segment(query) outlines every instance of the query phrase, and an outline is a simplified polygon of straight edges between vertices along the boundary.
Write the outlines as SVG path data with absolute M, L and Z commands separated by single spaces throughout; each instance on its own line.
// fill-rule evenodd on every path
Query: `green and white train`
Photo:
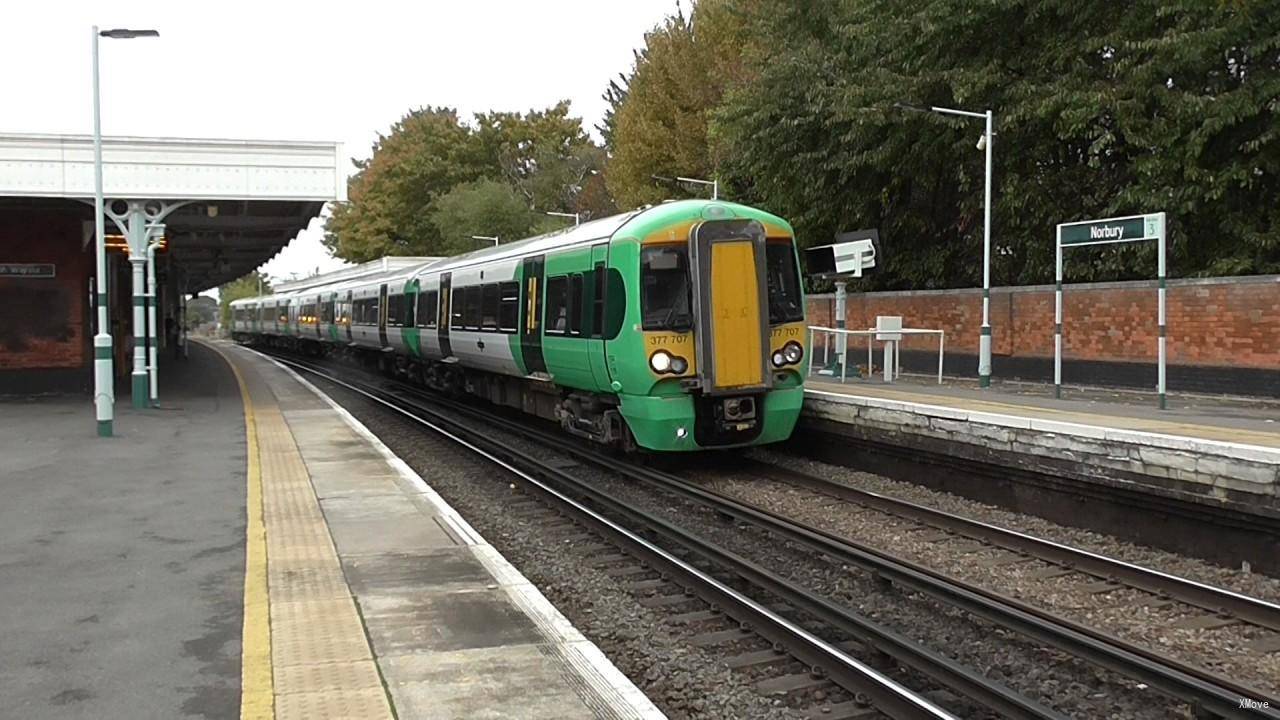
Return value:
M 281 345 L 315 353 L 345 353 L 440 390 L 475 395 L 559 422 L 566 431 L 612 445 L 664 452 L 747 446 L 785 440 L 792 432 L 803 403 L 804 301 L 793 231 L 787 221 L 759 209 L 722 201 L 687 200 L 667 203 L 585 223 L 572 228 L 458 256 L 307 287 L 298 291 L 233 301 L 233 337 L 242 342 Z

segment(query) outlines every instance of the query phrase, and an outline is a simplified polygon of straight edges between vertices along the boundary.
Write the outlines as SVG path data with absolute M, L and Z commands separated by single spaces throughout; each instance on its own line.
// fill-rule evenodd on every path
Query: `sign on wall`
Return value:
M 0 277 L 21 278 L 54 278 L 56 274 L 56 265 L 52 263 L 0 263 Z

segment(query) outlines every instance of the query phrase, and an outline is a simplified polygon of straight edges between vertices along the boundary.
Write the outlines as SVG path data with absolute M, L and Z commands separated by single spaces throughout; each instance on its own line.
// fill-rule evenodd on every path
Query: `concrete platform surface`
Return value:
M 413 471 L 355 419 L 303 379 L 263 356 L 228 343 L 216 346 L 236 367 L 247 386 L 259 442 L 270 617 L 275 717 L 375 717 L 422 718 L 657 718 L 663 715 L 517 571 Z
M 1196 438 L 1280 448 L 1280 406 L 1274 403 L 1194 396 L 1171 396 L 1166 410 L 1158 410 L 1155 397 L 1126 392 L 1109 393 L 1097 390 L 1071 391 L 1069 397 L 1059 399 L 1052 397 L 1052 387 L 1031 391 L 1023 384 L 984 389 L 963 385 L 923 383 L 904 381 L 887 384 L 877 380 L 849 380 L 844 383 L 814 374 L 805 381 L 811 390 L 871 398 L 954 408 L 980 412 Z
M 212 352 L 196 345 L 187 360 L 161 363 L 161 410 L 130 410 L 128 393 L 119 394 L 114 438 L 97 438 L 93 407 L 87 397 L 0 400 L 0 718 L 131 718 L 234 718 L 240 711 L 242 596 L 245 555 L 245 429 L 238 385 L 227 365 Z

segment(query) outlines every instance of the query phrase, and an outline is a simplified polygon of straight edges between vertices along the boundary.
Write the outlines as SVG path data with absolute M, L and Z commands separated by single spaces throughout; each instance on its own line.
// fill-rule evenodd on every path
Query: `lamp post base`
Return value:
M 148 407 L 149 403 L 148 378 L 145 372 L 139 373 L 135 372 L 132 376 L 132 393 L 133 407 L 136 409 L 144 409 Z

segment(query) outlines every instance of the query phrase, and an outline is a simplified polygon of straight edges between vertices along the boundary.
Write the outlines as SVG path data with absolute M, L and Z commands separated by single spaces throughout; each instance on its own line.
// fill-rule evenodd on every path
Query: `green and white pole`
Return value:
M 157 360 L 158 330 L 156 322 L 156 303 L 155 252 L 159 243 L 159 237 L 163 236 L 162 228 L 155 241 L 148 243 L 147 252 L 147 291 L 146 298 L 147 302 L 148 348 L 149 396 L 151 407 L 158 407 L 158 388 L 157 377 L 158 369 Z
M 133 325 L 134 343 L 132 381 L 133 408 L 142 409 L 147 408 L 148 394 L 148 375 L 146 367 L 147 331 L 145 311 L 146 294 L 144 289 L 147 255 L 147 234 L 145 210 L 141 202 L 130 202 L 127 226 L 132 271 Z
M 985 111 L 985 188 L 984 213 L 983 276 L 982 323 L 980 339 L 978 372 L 980 387 L 989 387 L 991 382 L 992 362 L 992 329 L 990 324 L 991 240 L 993 121 L 992 111 Z
M 95 288 L 97 311 L 97 326 L 94 338 L 94 400 L 98 437 L 109 437 L 113 435 L 114 394 L 112 360 L 112 342 L 108 314 L 108 288 L 105 245 L 102 151 L 100 112 L 99 71 L 99 31 L 97 26 L 92 27 L 92 39 L 93 135 L 95 194 L 95 253 L 96 257 Z
M 847 295 L 846 282 L 838 279 L 835 283 L 835 328 L 842 330 L 846 328 L 846 317 Z M 840 368 L 842 383 L 846 380 L 843 374 L 844 370 L 847 366 L 844 356 L 847 352 L 847 335 L 843 333 L 838 333 L 841 337 L 840 349 L 835 355 L 835 359 L 831 367 L 834 376 L 836 368 Z M 835 339 L 828 336 L 829 341 Z M 870 366 L 867 373 L 870 374 Z
M 1166 217 L 1164 212 L 1158 214 L 1158 221 L 1159 229 L 1156 237 L 1158 246 L 1158 380 L 1159 409 L 1166 410 L 1166 287 L 1167 283 L 1166 262 Z
M 1054 380 L 1055 398 L 1061 398 L 1061 384 L 1062 380 L 1061 369 L 1063 314 L 1063 272 L 1061 234 L 1059 231 L 1056 241 L 1056 274 L 1055 293 Z

